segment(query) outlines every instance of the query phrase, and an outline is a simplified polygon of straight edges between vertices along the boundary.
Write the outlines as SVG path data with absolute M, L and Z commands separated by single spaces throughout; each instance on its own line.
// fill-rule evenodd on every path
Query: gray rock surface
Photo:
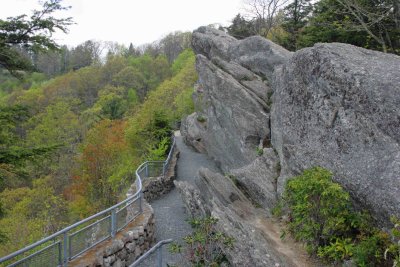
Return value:
M 229 174 L 236 184 L 252 201 L 254 205 L 266 208 L 267 212 L 274 208 L 277 202 L 277 181 L 280 174 L 280 164 L 279 159 L 272 148 L 264 148 L 262 155 L 258 157 L 252 162 L 250 164 L 238 169 L 231 170 Z
M 228 51 L 230 44 L 237 41 L 235 38 L 228 35 L 221 31 L 214 29 L 210 27 L 201 27 L 193 32 L 192 41 L 192 46 L 196 54 L 201 54 L 206 55 L 210 58 L 215 56 L 223 58 L 228 58 Z
M 198 217 L 211 216 L 218 219 L 217 226 L 217 230 L 223 232 L 231 237 L 235 240 L 233 249 L 224 248 L 224 252 L 232 266 L 260 267 L 269 266 L 313 266 L 315 265 L 307 261 L 307 257 L 305 251 L 300 252 L 295 250 L 288 249 L 281 241 L 279 237 L 279 231 L 276 232 L 275 238 L 271 238 L 271 233 L 265 227 L 261 226 L 265 219 L 265 215 L 261 214 L 253 207 L 251 203 L 230 179 L 207 169 L 203 168 L 198 172 L 201 178 L 200 183 L 204 184 L 200 190 L 196 187 L 187 182 L 175 181 L 174 183 L 181 193 L 187 209 L 192 215 Z
M 283 63 L 290 57 L 291 53 L 267 40 L 260 37 L 254 37 L 243 40 L 237 40 L 221 31 L 206 27 L 201 27 L 193 33 L 192 45 L 197 55 L 196 65 L 199 75 L 199 83 L 196 88 L 195 97 L 195 104 L 198 112 L 190 116 L 182 124 L 182 131 L 186 142 L 201 152 L 205 152 L 218 162 L 219 166 L 225 171 L 235 168 L 239 168 L 249 164 L 256 158 L 256 150 L 260 144 L 269 143 L 270 138 L 269 119 L 270 106 L 272 91 L 266 79 L 272 76 L 273 68 Z
M 372 211 L 377 219 L 384 223 L 388 221 L 390 215 L 400 215 L 400 57 L 355 47 L 350 45 L 334 43 L 335 44 L 318 44 L 313 47 L 298 51 L 287 64 L 275 72 L 272 117 L 272 143 L 279 155 L 282 167 L 281 176 L 278 180 L 278 191 L 282 192 L 284 184 L 287 178 L 307 168 L 318 165 L 333 171 L 335 179 L 349 191 L 354 199 L 364 207 Z
M 234 249 L 225 249 L 224 251 L 230 263 L 234 266 L 274 266 L 277 260 L 281 263 L 278 257 L 271 258 L 268 244 L 265 244 L 265 240 L 262 240 L 262 235 L 247 223 L 245 221 L 244 217 L 248 218 L 252 216 L 251 211 L 252 207 L 240 191 L 230 184 L 228 179 L 204 169 L 201 174 L 207 184 L 217 182 L 206 191 L 200 191 L 189 183 L 176 181 L 175 184 L 180 191 L 184 201 L 188 209 L 193 215 L 198 217 L 211 216 L 218 219 L 217 230 L 229 235 L 235 239 Z M 241 207 L 235 207 L 236 205 Z
M 240 41 L 236 42 L 229 47 L 228 53 L 231 60 L 237 62 L 241 65 L 249 69 L 253 72 L 259 74 L 264 77 L 270 79 L 273 77 L 273 74 L 275 67 L 284 63 L 292 56 L 292 52 L 288 51 L 282 47 L 260 36 L 252 36 Z

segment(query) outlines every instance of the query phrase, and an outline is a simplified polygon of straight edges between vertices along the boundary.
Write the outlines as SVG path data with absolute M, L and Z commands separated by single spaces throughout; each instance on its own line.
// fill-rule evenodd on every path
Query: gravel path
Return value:
M 162 240 L 171 238 L 177 241 L 181 241 L 183 237 L 191 233 L 191 226 L 186 222 L 187 216 L 181 197 L 177 189 L 175 187 L 171 192 L 156 200 L 150 203 L 154 210 L 156 222 L 156 238 L 157 242 Z M 184 181 L 188 181 L 195 183 L 198 178 L 198 169 L 201 167 L 205 167 L 218 172 L 218 168 L 215 166 L 214 162 L 205 155 L 196 152 L 192 149 L 184 144 L 180 132 L 176 132 L 175 135 L 177 148 L 180 150 L 180 156 L 178 160 L 177 175 L 177 180 Z M 166 263 L 176 262 L 180 260 L 177 255 L 171 255 L 167 250 L 168 244 L 163 249 L 163 266 L 167 266 Z M 157 254 L 155 253 L 140 265 L 145 267 L 156 266 Z

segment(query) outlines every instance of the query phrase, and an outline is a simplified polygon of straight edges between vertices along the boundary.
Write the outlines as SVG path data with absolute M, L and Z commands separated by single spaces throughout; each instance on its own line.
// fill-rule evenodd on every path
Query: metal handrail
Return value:
M 165 161 L 147 161 L 141 164 L 135 171 L 136 181 L 136 191 L 133 195 L 128 197 L 124 200 L 110 207 L 91 216 L 69 226 L 49 236 L 23 248 L 4 257 L 0 258 L 0 263 L 2 263 L 18 256 L 24 253 L 45 243 L 54 240 L 58 237 L 62 236 L 63 242 L 62 241 L 63 251 L 62 260 L 59 265 L 67 266 L 68 262 L 85 251 L 93 247 L 99 243 L 99 241 L 86 248 L 75 255 L 70 255 L 68 243 L 68 232 L 81 225 L 104 215 L 111 212 L 111 223 L 110 236 L 114 237 L 118 230 L 116 226 L 116 212 L 119 208 L 128 203 L 130 204 L 137 200 L 139 201 L 139 216 L 143 211 L 142 200 L 143 196 L 142 191 L 142 178 L 139 174 L 144 168 L 148 168 L 148 165 L 152 163 L 163 163 L 162 175 L 165 176 L 166 168 L 169 164 L 175 147 L 175 138 L 173 138 L 173 142 L 167 158 Z M 39 250 L 30 255 L 29 255 L 18 261 L 19 262 L 29 258 L 43 250 Z M 138 216 L 136 216 L 130 220 L 132 221 Z
M 129 266 L 130 267 L 136 267 L 156 250 L 158 250 L 158 258 L 157 256 L 158 265 L 156 266 L 161 267 L 162 265 L 162 246 L 169 243 L 173 242 L 173 239 L 166 239 L 168 240 L 163 240 L 159 242 L 144 254 Z

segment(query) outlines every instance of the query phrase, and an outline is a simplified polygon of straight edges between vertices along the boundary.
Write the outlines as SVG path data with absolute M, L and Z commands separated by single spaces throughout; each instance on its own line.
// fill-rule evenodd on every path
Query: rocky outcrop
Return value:
M 233 176 L 238 186 L 255 202 L 267 209 L 271 208 L 281 193 L 287 179 L 307 168 L 318 165 L 333 171 L 335 180 L 348 190 L 357 204 L 370 210 L 377 219 L 385 225 L 390 215 L 400 215 L 400 58 L 394 55 L 371 51 L 344 44 L 321 44 L 292 53 L 260 37 L 252 37 L 242 40 L 237 40 L 218 30 L 202 27 L 193 33 L 193 47 L 197 55 L 196 67 L 199 74 L 199 80 L 194 96 L 197 112 L 188 117 L 182 124 L 182 132 L 185 140 L 199 151 L 207 154 L 216 161 L 224 172 Z
M 387 226 L 391 215 L 400 216 L 400 56 L 371 51 L 344 44 L 321 44 L 292 53 L 260 37 L 252 37 L 242 40 L 237 40 L 220 31 L 203 27 L 193 33 L 193 48 L 197 54 L 196 67 L 200 76 L 194 95 L 196 112 L 183 121 L 181 130 L 186 142 L 214 159 L 227 177 L 204 170 L 199 171 L 203 182 L 196 187 L 182 183 L 177 183 L 192 215 L 210 214 L 219 219 L 219 229 L 239 240 L 233 251 L 225 251 L 233 266 L 307 266 L 314 265 L 303 262 L 291 262 L 287 259 L 302 258 L 281 248 L 279 239 L 269 235 L 268 215 L 283 191 L 286 180 L 310 167 L 319 165 L 332 171 L 335 181 L 339 182 L 351 195 L 358 207 L 368 209 L 382 226 Z M 263 207 L 263 218 L 254 207 Z
M 206 27 L 202 27 L 193 33 L 193 47 L 197 55 L 196 65 L 199 75 L 199 82 L 195 88 L 194 99 L 197 112 L 187 117 L 182 123 L 181 132 L 186 142 L 202 153 L 206 153 L 215 160 L 223 171 L 233 176 L 236 182 L 254 202 L 269 209 L 275 205 L 276 199 L 277 178 L 280 172 L 277 156 L 271 148 L 270 123 L 271 98 L 273 91 L 269 84 L 272 78 L 274 69 L 288 60 L 292 53 L 261 37 L 254 36 L 243 40 L 237 40 L 220 31 Z M 263 156 L 258 155 L 264 150 Z
M 277 197 L 277 182 L 280 175 L 280 163 L 277 155 L 272 148 L 264 148 L 261 155 L 248 165 L 238 169 L 232 169 L 229 174 L 231 178 L 235 181 L 236 186 L 242 190 L 252 201 L 255 206 L 259 206 L 266 207 L 267 213 L 276 206 L 278 198 Z
M 390 215 L 400 216 L 400 69 L 400 57 L 364 49 L 345 44 L 318 44 L 313 47 L 298 51 L 288 63 L 275 73 L 273 104 L 271 120 L 272 144 L 279 154 L 282 170 L 277 189 L 281 192 L 287 178 L 309 167 L 320 165 L 332 171 L 335 179 L 349 191 L 357 203 L 373 212 L 376 218 L 383 222 L 387 221 Z
M 187 142 L 202 152 L 206 152 L 219 163 L 221 168 L 226 171 L 250 164 L 257 156 L 256 149 L 260 146 L 268 146 L 270 142 L 270 114 L 270 99 L 272 92 L 268 81 L 272 75 L 274 66 L 281 64 L 287 60 L 291 53 L 267 40 L 260 37 L 254 37 L 239 41 L 220 31 L 206 27 L 202 27 L 193 33 L 193 47 L 197 55 L 196 65 L 199 75 L 199 83 L 196 88 L 195 97 L 199 112 L 189 117 L 182 125 L 182 132 Z M 266 57 L 272 60 L 265 61 Z
M 217 230 L 225 233 L 234 238 L 234 245 L 232 249 L 224 248 L 224 252 L 230 263 L 234 266 L 264 267 L 267 266 L 313 266 L 304 250 L 297 250 L 290 247 L 280 239 L 280 230 L 271 231 L 266 229 L 270 224 L 263 213 L 254 208 L 250 202 L 229 178 L 212 172 L 207 169 L 200 169 L 199 174 L 203 185 L 198 185 L 201 189 L 201 194 L 199 189 L 185 182 L 175 181 L 175 185 L 180 191 L 189 214 L 195 217 L 211 216 L 218 219 L 217 226 Z

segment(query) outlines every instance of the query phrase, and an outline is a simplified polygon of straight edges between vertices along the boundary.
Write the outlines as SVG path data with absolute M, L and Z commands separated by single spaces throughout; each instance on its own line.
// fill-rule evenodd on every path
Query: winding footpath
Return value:
M 153 208 L 156 221 L 156 242 L 170 238 L 180 243 L 184 237 L 192 232 L 190 225 L 187 222 L 188 217 L 182 200 L 178 191 L 175 187 L 172 191 L 158 199 L 153 201 L 150 203 Z M 218 173 L 219 171 L 214 162 L 205 155 L 196 152 L 192 149 L 185 145 L 179 131 L 175 132 L 176 145 L 180 153 L 177 165 L 177 175 L 176 180 L 181 181 L 188 181 L 194 183 L 199 179 L 198 175 L 198 171 L 201 167 L 205 167 Z M 172 264 L 181 260 L 179 256 L 168 253 L 167 245 L 163 247 L 163 266 L 167 266 L 166 263 Z M 156 266 L 157 253 L 153 253 L 148 259 L 142 262 L 140 266 Z

